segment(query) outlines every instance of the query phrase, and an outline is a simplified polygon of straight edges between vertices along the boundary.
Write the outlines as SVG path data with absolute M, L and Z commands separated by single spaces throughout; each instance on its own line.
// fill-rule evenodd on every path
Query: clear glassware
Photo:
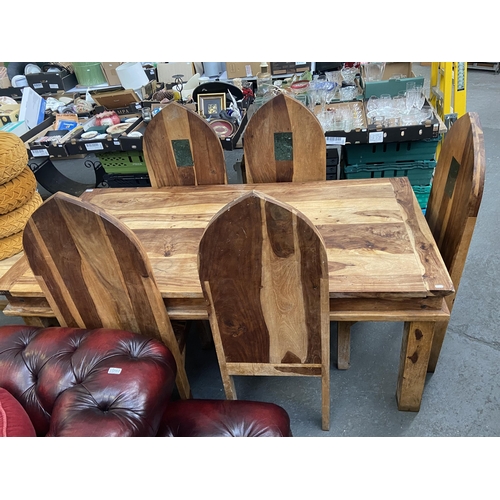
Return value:
M 348 84 L 354 84 L 356 75 L 357 75 L 358 71 L 356 68 L 350 67 L 345 67 L 347 68 L 342 68 L 341 73 L 343 80 L 344 81 Z
M 372 62 L 363 64 L 364 73 L 367 81 L 381 81 L 385 70 L 385 62 Z
M 415 87 L 415 107 L 420 110 L 421 110 L 425 102 L 425 96 L 423 87 L 419 86 L 420 87 Z

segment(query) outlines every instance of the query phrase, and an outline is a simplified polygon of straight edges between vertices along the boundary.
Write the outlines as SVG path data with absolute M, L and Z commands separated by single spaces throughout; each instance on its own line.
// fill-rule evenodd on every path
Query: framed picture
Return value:
M 197 99 L 198 109 L 198 113 L 206 118 L 213 117 L 219 117 L 219 114 L 221 111 L 226 109 L 226 93 L 215 93 L 211 94 L 205 93 L 207 94 L 199 94 Z

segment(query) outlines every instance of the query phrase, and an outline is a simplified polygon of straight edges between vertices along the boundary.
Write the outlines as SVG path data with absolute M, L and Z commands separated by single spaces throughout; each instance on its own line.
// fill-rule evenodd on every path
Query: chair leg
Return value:
M 322 430 L 327 431 L 330 429 L 330 390 L 329 369 L 328 372 L 325 371 L 321 378 L 322 390 Z
M 434 372 L 439 358 L 440 353 L 447 329 L 449 321 L 442 322 L 436 322 L 434 330 L 434 334 L 431 351 L 427 372 L 432 373 Z
M 338 347 L 337 351 L 338 353 L 338 357 L 337 366 L 339 370 L 344 370 L 349 369 L 350 365 L 350 328 L 356 322 L 338 322 L 337 331 Z
M 237 398 L 233 377 L 228 374 L 226 370 L 221 368 L 221 375 L 223 383 L 223 385 L 227 401 L 228 400 L 236 400 Z
M 398 406 L 399 411 L 419 411 L 423 392 L 434 332 L 434 322 L 418 322 L 405 322 L 402 343 L 397 389 L 396 395 Z

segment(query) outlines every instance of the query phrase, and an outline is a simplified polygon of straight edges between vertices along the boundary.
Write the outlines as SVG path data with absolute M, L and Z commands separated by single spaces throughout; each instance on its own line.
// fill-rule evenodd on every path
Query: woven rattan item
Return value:
M 23 142 L 19 137 L 12 133 L 6 132 L 0 132 L 0 185 L 4 184 L 15 177 L 19 175 L 22 170 L 27 166 L 28 160 L 27 150 Z
M 6 214 L 0 216 L 0 238 L 4 238 L 23 230 L 29 218 L 32 214 L 43 202 L 41 197 L 36 191 L 32 198 L 27 203 L 16 209 Z
M 7 237 L 0 239 L 0 260 L 6 259 L 22 251 L 23 247 L 22 243 L 24 230 Z
M 35 176 L 29 167 L 26 166 L 17 177 L 14 178 L 2 185 L 0 185 L 0 214 L 5 214 L 14 210 L 27 203 L 33 196 L 36 190 L 37 184 Z

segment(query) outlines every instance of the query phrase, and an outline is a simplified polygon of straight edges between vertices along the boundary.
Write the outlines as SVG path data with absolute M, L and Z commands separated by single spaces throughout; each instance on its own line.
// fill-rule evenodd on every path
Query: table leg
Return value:
M 434 334 L 431 351 L 427 372 L 432 373 L 434 372 L 438 361 L 441 349 L 445 336 L 449 322 L 450 321 L 444 321 L 442 322 L 436 322 L 434 330 Z
M 356 322 L 340 322 L 340 320 L 337 324 L 337 368 L 340 370 L 344 370 L 349 369 L 350 365 L 350 328 Z
M 396 397 L 399 411 L 419 411 L 424 387 L 428 364 L 431 351 L 435 322 L 430 322 L 417 321 L 413 322 L 405 322 L 402 343 L 397 389 Z

